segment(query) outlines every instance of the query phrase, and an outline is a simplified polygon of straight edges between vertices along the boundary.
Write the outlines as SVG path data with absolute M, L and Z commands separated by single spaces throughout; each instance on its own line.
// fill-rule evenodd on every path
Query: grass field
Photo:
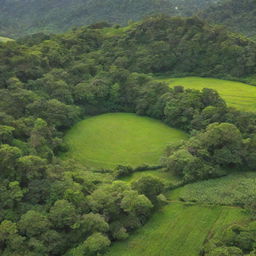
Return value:
M 191 206 L 186 206 L 181 203 L 171 203 L 171 204 L 156 212 L 147 224 L 132 235 L 125 241 L 114 243 L 110 250 L 106 255 L 109 256 L 189 256 L 198 256 L 204 242 L 206 238 L 215 234 L 217 235 L 221 233 L 222 228 L 235 222 L 240 223 L 246 221 L 248 217 L 241 208 L 234 208 L 221 206 L 207 207 L 197 205 Z
M 165 195 L 171 203 L 155 213 L 148 223 L 129 237 L 128 240 L 114 243 L 107 255 L 108 256 L 170 256 L 198 256 L 204 242 L 208 238 L 217 238 L 222 235 L 222 231 L 227 226 L 236 223 L 244 223 L 248 221 L 249 217 L 243 209 L 238 207 L 232 206 L 237 200 L 245 198 L 245 194 L 255 193 L 255 186 L 256 173 L 246 172 L 248 173 L 236 173 L 223 178 L 209 180 L 187 185 L 169 192 Z M 172 181 L 172 177 L 162 176 L 164 172 L 158 171 L 149 171 L 149 174 L 158 176 Z M 197 202 L 189 203 L 179 201 L 179 197 L 188 197 L 185 199 Z M 140 177 L 141 173 L 135 173 L 128 181 L 134 180 L 136 177 Z M 210 204 L 217 204 L 211 206 Z M 220 204 L 226 204 L 225 206 Z
M 171 87 L 179 85 L 185 86 L 183 87 L 187 88 L 196 89 L 211 88 L 217 90 L 219 93 L 227 103 L 230 106 L 236 107 L 238 109 L 248 111 L 256 111 L 256 86 L 249 85 L 239 82 L 211 78 L 191 77 L 177 78 L 157 77 L 156 80 L 161 81 L 167 82 Z
M 159 121 L 150 118 L 138 116 L 134 114 L 124 113 L 112 113 L 91 117 L 76 124 L 65 136 L 65 140 L 69 146 L 69 151 L 63 155 L 63 158 L 72 158 L 90 167 L 101 168 L 113 168 L 119 164 L 137 166 L 144 164 L 154 165 L 158 164 L 166 146 L 170 142 L 188 138 L 186 134 L 176 129 L 171 128 Z
M 6 37 L 4 37 L 0 36 L 0 42 L 3 42 L 12 41 L 14 40 Z
M 195 202 L 211 204 L 220 205 L 240 205 L 242 204 L 255 195 L 256 187 L 256 172 L 246 172 L 244 173 L 235 173 L 231 175 L 221 178 L 198 182 L 193 184 L 189 184 L 183 187 L 170 192 L 167 196 L 170 200 L 177 200 L 181 198 L 186 201 L 191 201 Z

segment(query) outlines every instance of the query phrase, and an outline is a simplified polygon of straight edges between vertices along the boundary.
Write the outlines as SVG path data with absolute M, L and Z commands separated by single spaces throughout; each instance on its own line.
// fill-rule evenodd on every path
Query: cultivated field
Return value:
M 222 228 L 235 222 L 240 223 L 246 221 L 248 217 L 241 208 L 235 208 L 220 206 L 207 207 L 198 205 L 188 206 L 182 203 L 174 202 L 169 205 L 156 212 L 146 225 L 137 231 L 126 240 L 122 242 L 115 242 L 106 255 L 109 256 L 140 256 L 144 255 L 151 256 L 198 256 L 204 242 L 209 235 L 213 233 L 217 234 L 220 233 Z
M 120 164 L 133 166 L 133 167 L 145 164 L 154 165 L 158 164 L 166 146 L 170 142 L 186 139 L 187 135 L 181 131 L 171 128 L 159 121 L 150 118 L 138 116 L 134 114 L 122 113 L 115 113 L 113 114 L 105 114 L 89 118 L 78 123 L 65 135 L 65 140 L 69 146 L 69 152 L 63 155 L 64 158 L 72 158 L 90 167 L 101 168 L 112 168 Z
M 248 111 L 256 111 L 256 86 L 247 85 L 247 84 L 239 82 L 209 78 L 194 77 L 174 78 L 163 77 L 159 78 L 155 78 L 159 81 L 166 82 L 172 87 L 179 85 L 185 86 L 183 87 L 187 88 L 196 89 L 200 90 L 204 88 L 211 88 L 217 90 L 219 93 L 227 103 L 230 106 L 236 107 L 238 109 Z
M 241 172 L 239 173 L 235 173 L 228 176 L 216 179 L 212 179 L 205 181 L 197 182 L 193 184 L 189 184 L 172 192 L 169 193 L 168 197 L 172 200 L 176 200 L 181 199 L 184 201 L 191 201 L 201 203 L 211 204 L 218 205 L 241 205 L 251 198 L 255 195 L 256 187 L 256 172 L 247 172 L 243 173 Z
M 170 204 L 157 211 L 144 227 L 135 232 L 129 239 L 122 242 L 115 242 L 106 256 L 139 256 L 143 255 L 158 256 L 184 256 L 198 256 L 203 244 L 207 238 L 217 237 L 222 235 L 222 230 L 227 226 L 236 223 L 242 224 L 247 222 L 249 218 L 245 210 L 234 205 L 251 195 L 255 190 L 255 186 L 256 173 L 235 173 L 226 177 L 199 182 L 182 187 L 169 192 L 166 195 Z M 161 178 L 165 178 L 170 181 L 173 181 L 172 175 L 168 176 L 161 171 L 150 171 L 143 173 L 157 176 Z M 134 181 L 136 176 L 139 178 L 142 174 L 136 173 L 129 178 L 125 178 L 129 181 Z M 180 198 L 193 202 L 186 202 L 180 201 Z

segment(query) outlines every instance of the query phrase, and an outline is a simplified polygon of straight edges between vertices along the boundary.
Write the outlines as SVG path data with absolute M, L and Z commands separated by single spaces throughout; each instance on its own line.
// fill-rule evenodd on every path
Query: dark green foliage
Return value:
M 115 24 L 115 23 L 125 25 L 131 20 L 138 20 L 146 16 L 159 13 L 163 13 L 175 16 L 186 16 L 195 14 L 199 10 L 205 8 L 218 0 L 188 0 L 185 2 L 177 0 L 139 0 L 104 0 L 106 1 L 96 0 L 92 1 L 86 0 L 75 0 L 71 1 L 63 0 L 59 1 L 55 0 L 48 2 L 37 0 L 36 1 L 30 0 L 26 1 L 2 0 L 0 10 L 1 14 L 0 21 L 0 35 L 8 35 L 11 37 L 24 36 L 24 34 L 29 34 L 39 32 L 62 32 L 74 27 L 88 24 L 97 23 L 89 27 L 97 29 L 110 26 L 105 21 Z M 31 42 L 39 41 L 48 38 L 43 33 L 39 33 L 32 39 L 29 38 Z
M 140 172 L 148 170 L 157 170 L 162 168 L 162 166 L 152 166 L 148 165 L 144 164 L 146 165 L 139 166 L 135 168 L 133 168 L 130 166 L 126 166 L 120 165 L 115 168 L 115 174 L 116 178 L 120 178 L 124 177 L 129 176 L 136 172 Z
M 121 165 L 117 166 L 115 172 L 116 170 L 116 177 L 119 178 L 126 176 L 132 175 L 131 174 L 135 171 L 131 168 L 133 167 L 128 166 L 124 166 Z
M 110 244 L 111 243 L 109 239 L 105 236 L 100 233 L 95 233 L 92 235 L 85 241 L 80 245 L 72 250 L 66 255 L 71 256 L 81 256 L 86 255 L 90 256 L 97 255 L 102 255 L 102 253 L 106 252 L 106 251 Z
M 229 75 L 233 77 L 237 76 L 241 77 L 255 71 L 254 67 L 255 58 L 249 51 L 255 52 L 255 48 L 254 43 L 242 37 L 229 34 L 225 29 L 215 26 L 209 26 L 203 21 L 197 18 L 189 18 L 185 19 L 177 18 L 170 19 L 170 18 L 158 16 L 158 17 L 148 19 L 131 30 L 123 43 L 125 48 L 129 53 L 130 57 L 136 58 L 136 64 L 132 63 L 132 70 L 148 73 L 147 72 L 161 73 L 170 71 L 180 74 L 198 74 L 206 76 L 212 76 L 216 74 L 225 76 Z M 131 47 L 136 50 L 131 51 L 127 50 Z M 138 43 L 141 47 L 135 47 Z M 247 57 L 244 55 L 248 51 Z M 239 65 L 243 63 L 243 67 Z
M 245 0 L 241 1 L 237 0 L 226 0 L 219 3 L 207 9 L 200 14 L 200 16 L 210 21 L 218 24 L 222 24 L 226 26 L 233 31 L 245 34 L 247 36 L 251 37 L 255 37 L 256 33 L 255 27 L 256 17 L 255 19 L 256 4 L 254 0 Z
M 12 139 L 12 134 L 15 129 L 15 128 L 8 126 L 0 126 L 0 142 L 4 144 L 6 143 L 10 143 Z
M 19 229 L 21 232 L 23 234 L 29 237 L 38 236 L 42 234 L 48 230 L 50 226 L 50 223 L 46 216 L 45 216 L 38 212 L 32 210 L 23 215 L 22 216 L 18 224 Z
M 247 143 L 248 143 L 253 147 L 254 143 L 250 138 L 248 142 L 242 140 L 242 135 L 235 125 L 227 123 L 213 123 L 207 127 L 205 131 L 198 134 L 180 145 L 170 145 L 167 151 L 167 155 L 165 162 L 169 170 L 174 172 L 177 175 L 183 178 L 186 182 L 218 176 L 223 174 L 223 170 L 231 170 L 234 168 L 240 168 L 249 167 L 255 170 L 256 166 L 250 161 L 251 153 Z
M 251 222 L 246 226 L 233 225 L 233 226 L 227 228 L 223 234 L 221 240 L 219 241 L 210 240 L 206 245 L 204 251 L 204 255 L 209 256 L 225 255 L 230 256 L 254 255 L 255 251 L 255 245 L 256 229 L 255 222 Z
M 132 184 L 132 188 L 136 190 L 141 194 L 143 194 L 149 198 L 152 202 L 156 203 L 157 201 L 157 196 L 159 196 L 164 190 L 164 185 L 162 181 L 159 178 L 151 176 L 145 176 L 141 178 L 133 183 Z

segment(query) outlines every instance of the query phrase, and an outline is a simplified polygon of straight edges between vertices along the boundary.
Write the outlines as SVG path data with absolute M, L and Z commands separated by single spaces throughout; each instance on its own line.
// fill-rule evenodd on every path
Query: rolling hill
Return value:
M 18 37 L 37 32 L 63 32 L 75 26 L 79 26 L 104 21 L 125 25 L 130 20 L 138 20 L 148 15 L 159 13 L 164 13 L 173 16 L 189 16 L 195 14 L 200 10 L 219 0 L 189 0 L 185 1 L 175 0 L 115 0 L 108 0 L 104 1 L 98 0 L 74 0 L 70 1 L 64 0 L 28 0 L 24 1 L 6 0 L 1 1 L 0 11 L 1 15 L 0 20 L 0 33 L 6 36 L 14 37 Z
M 208 8 L 200 14 L 201 17 L 206 19 L 213 23 L 222 24 L 228 27 L 231 31 L 242 33 L 247 36 L 252 37 L 256 37 L 256 2 L 253 0 L 242 0 L 244 1 L 236 0 L 229 0 L 224 2 L 220 2 L 217 4 Z

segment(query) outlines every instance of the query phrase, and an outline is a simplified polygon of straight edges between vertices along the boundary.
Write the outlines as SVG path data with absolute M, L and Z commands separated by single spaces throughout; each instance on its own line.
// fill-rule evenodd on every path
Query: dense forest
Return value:
M 151 177 L 143 178 L 131 184 L 116 180 L 134 170 L 126 166 L 119 166 L 115 170 L 91 169 L 71 160 L 63 162 L 57 155 L 68 150 L 63 140 L 64 132 L 76 122 L 86 116 L 109 112 L 130 112 L 159 119 L 169 125 L 187 131 L 191 136 L 188 141 L 168 146 L 162 164 L 166 169 L 182 179 L 184 184 L 200 180 L 218 177 L 232 172 L 233 169 L 256 171 L 256 115 L 252 113 L 242 112 L 227 106 L 223 99 L 213 89 L 205 89 L 201 91 L 186 89 L 179 85 L 172 89 L 163 83 L 155 82 L 149 74 L 166 72 L 173 75 L 190 74 L 248 80 L 253 83 L 256 66 L 256 44 L 252 41 L 231 33 L 217 26 L 211 26 L 196 18 L 171 18 L 163 16 L 155 16 L 131 25 L 126 28 L 111 27 L 103 23 L 77 29 L 61 35 L 51 35 L 37 34 L 14 42 L 0 43 L 0 184 L 0 255 L 5 256 L 67 256 L 100 255 L 105 252 L 112 242 L 126 239 L 131 232 L 145 224 L 152 213 L 166 203 L 163 193 L 166 188 L 159 179 Z M 228 241 L 211 241 L 204 250 L 204 255 L 246 255 L 255 249 L 255 230 L 249 226 L 236 228 L 229 231 Z M 255 204 L 253 198 L 245 198 L 242 206 L 247 208 L 253 217 L 255 213 Z M 238 254 L 219 254 L 232 251 Z
M 29 34 L 39 32 L 63 32 L 73 27 L 90 24 L 101 21 L 106 21 L 113 24 L 118 24 L 125 25 L 131 20 L 135 21 L 152 14 L 163 13 L 173 16 L 189 16 L 195 14 L 200 10 L 207 7 L 212 3 L 219 1 L 217 0 L 188 0 L 184 1 L 176 0 L 121 0 L 107 0 L 103 1 L 99 0 L 74 0 L 70 1 L 64 0 L 28 0 L 24 1 L 8 0 L 1 0 L 0 11 L 0 35 L 15 38 Z
M 226 0 L 210 7 L 201 13 L 201 17 L 207 19 L 211 22 L 227 26 L 230 30 L 244 34 L 250 37 L 256 37 L 256 2 L 253 0 L 245 0 L 241 1 L 237 0 Z

